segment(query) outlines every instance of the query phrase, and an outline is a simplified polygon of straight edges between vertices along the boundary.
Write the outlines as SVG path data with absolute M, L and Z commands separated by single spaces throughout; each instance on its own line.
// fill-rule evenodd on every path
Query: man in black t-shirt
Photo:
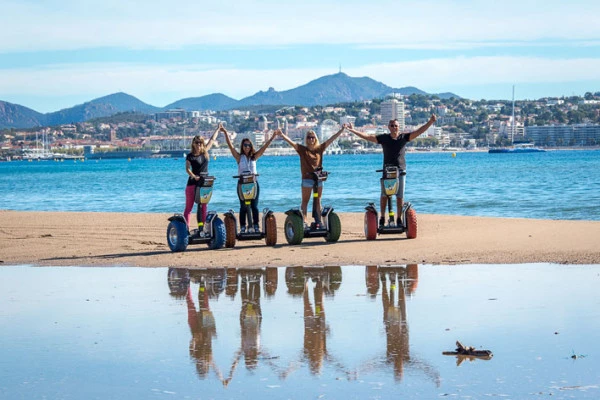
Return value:
M 402 171 L 406 171 L 406 163 L 405 158 L 406 148 L 406 144 L 426 131 L 436 121 L 436 117 L 433 113 L 428 122 L 415 131 L 402 134 L 399 133 L 399 124 L 397 120 L 390 120 L 388 126 L 390 134 L 374 135 L 368 135 L 356 130 L 350 125 L 348 130 L 363 139 L 373 143 L 378 143 L 382 146 L 383 154 L 383 167 L 390 165 L 398 167 Z M 397 195 L 397 225 L 401 225 L 401 213 L 403 204 L 404 186 L 404 174 L 400 178 L 400 183 Z M 385 225 L 385 213 L 387 205 L 387 197 L 382 189 L 380 203 L 381 210 L 380 225 Z

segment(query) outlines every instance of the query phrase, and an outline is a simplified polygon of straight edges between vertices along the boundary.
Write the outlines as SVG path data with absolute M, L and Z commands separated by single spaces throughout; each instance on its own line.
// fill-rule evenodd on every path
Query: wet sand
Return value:
M 286 215 L 277 212 L 278 242 L 275 247 L 266 247 L 263 241 L 238 241 L 232 249 L 209 250 L 205 244 L 189 246 L 185 253 L 171 253 L 166 242 L 167 218 L 172 214 L 48 212 L 4 211 L 0 212 L 0 265 L 28 264 L 62 266 L 123 265 L 153 267 L 239 267 L 339 265 L 427 264 L 503 264 L 526 263 L 600 264 L 600 221 L 561 221 L 418 214 L 418 238 L 409 240 L 405 235 L 381 235 L 374 241 L 364 240 L 362 213 L 341 213 L 342 233 L 338 243 L 329 244 L 322 238 L 305 239 L 301 245 L 291 246 L 287 244 L 282 228 Z

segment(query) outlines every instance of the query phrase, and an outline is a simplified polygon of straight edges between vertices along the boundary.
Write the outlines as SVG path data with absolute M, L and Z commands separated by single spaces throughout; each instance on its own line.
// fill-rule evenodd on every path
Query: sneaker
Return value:
M 382 228 L 385 226 L 385 218 L 383 217 L 381 217 L 379 221 L 379 227 Z
M 240 231 L 241 234 L 246 233 L 246 226 L 241 226 Z
M 399 227 L 403 226 L 402 225 L 402 221 L 400 217 L 398 217 L 396 221 L 396 225 Z
M 255 224 L 254 227 L 254 232 L 256 233 L 260 232 L 260 228 L 258 224 Z

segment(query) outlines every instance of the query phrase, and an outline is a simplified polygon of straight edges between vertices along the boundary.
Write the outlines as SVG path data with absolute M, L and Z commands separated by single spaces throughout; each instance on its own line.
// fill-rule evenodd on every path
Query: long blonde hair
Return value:
M 319 145 L 320 144 L 318 136 L 313 130 L 310 130 L 306 132 L 304 139 L 304 143 L 308 148 L 308 137 L 310 134 L 314 135 L 315 139 L 314 144 L 315 147 Z
M 198 150 L 200 155 L 205 155 L 206 157 L 207 153 L 206 146 L 204 137 L 197 135 L 193 137 L 193 138 L 190 145 L 190 150 L 193 155 L 194 153 L 194 144 L 197 140 L 199 142 L 199 146 Z

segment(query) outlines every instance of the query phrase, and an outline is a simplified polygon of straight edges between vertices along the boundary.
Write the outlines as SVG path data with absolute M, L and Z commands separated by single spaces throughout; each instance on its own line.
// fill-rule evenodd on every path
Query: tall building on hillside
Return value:
M 261 131 L 267 131 L 269 128 L 269 123 L 270 123 L 267 119 L 265 115 L 263 115 L 259 118 L 258 125 L 258 129 Z
M 400 132 L 404 131 L 405 127 L 404 108 L 404 102 L 393 99 L 383 101 L 381 105 L 382 124 L 387 125 L 390 120 L 396 119 L 399 123 L 399 128 Z

